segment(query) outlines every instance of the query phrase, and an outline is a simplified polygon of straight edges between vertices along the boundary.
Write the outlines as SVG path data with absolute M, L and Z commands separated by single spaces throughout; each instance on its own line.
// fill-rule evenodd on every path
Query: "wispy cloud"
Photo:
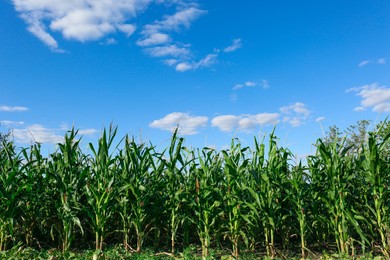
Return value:
M 237 90 L 248 87 L 250 88 L 259 86 L 260 87 L 266 89 L 268 89 L 270 86 L 269 81 L 264 79 L 263 78 L 260 82 L 252 81 L 247 81 L 243 83 L 239 83 L 234 86 L 233 89 L 233 90 Z
M 149 124 L 150 127 L 173 132 L 177 127 L 180 134 L 187 135 L 193 135 L 198 133 L 199 129 L 207 125 L 208 118 L 204 116 L 193 116 L 188 113 L 177 112 L 173 112 L 160 119 L 156 120 Z
M 245 87 L 253 87 L 257 86 L 257 83 L 252 81 L 246 81 L 248 82 L 236 84 L 233 88 L 233 90 L 237 90 L 241 89 Z
M 194 61 L 184 61 L 177 64 L 175 68 L 177 72 L 182 72 L 190 70 L 196 70 L 200 68 L 204 68 L 212 66 L 212 65 L 217 63 L 218 54 L 214 53 L 213 53 L 206 55 L 204 58 L 196 62 Z
M 145 49 L 145 51 L 151 55 L 153 57 L 165 57 L 167 56 L 177 58 L 184 58 L 188 57 L 191 53 L 186 47 L 180 47 L 176 45 L 168 45 L 164 46 L 161 46 L 149 48 Z
M 16 141 L 17 142 L 26 144 L 38 142 L 39 143 L 53 144 L 60 143 L 62 142 L 64 138 L 63 136 L 58 134 L 52 129 L 45 128 L 45 127 L 39 124 L 35 124 L 23 129 L 18 128 L 14 128 L 13 131 L 13 135 Z
M 202 15 L 206 14 L 207 12 L 196 7 L 192 6 L 184 9 L 178 10 L 175 14 L 171 15 L 166 15 L 162 20 L 154 22 L 155 23 L 145 25 L 140 33 L 144 36 L 141 39 L 137 41 L 138 45 L 143 46 L 157 45 L 158 44 L 166 43 L 170 38 L 166 33 L 174 31 L 178 32 L 183 29 L 188 29 L 192 23 Z
M 148 36 L 148 37 L 137 41 L 137 45 L 144 47 L 150 46 L 157 45 L 165 44 L 171 41 L 171 37 L 167 34 L 163 33 L 153 33 L 149 35 Z
M 305 104 L 301 102 L 297 102 L 293 104 L 288 106 L 284 106 L 280 108 L 280 111 L 285 114 L 291 114 L 293 113 L 300 114 L 306 117 L 311 113 L 310 110 L 307 109 Z
M 36 142 L 44 144 L 55 144 L 63 142 L 65 133 L 68 129 L 65 124 L 57 128 L 48 128 L 40 124 L 33 124 L 26 127 L 21 127 L 25 123 L 17 125 L 15 123 L 12 128 L 12 133 L 14 138 L 17 143 L 28 144 L 34 143 Z M 97 134 L 98 130 L 90 128 L 88 129 L 80 129 L 78 133 L 80 135 L 90 135 Z
M 238 39 L 234 39 L 232 44 L 229 46 L 223 49 L 225 50 L 222 51 L 227 52 L 233 52 L 237 50 L 238 49 L 242 48 L 243 44 L 242 43 L 242 39 L 240 38 L 236 38 Z
M 83 135 L 93 135 L 99 132 L 97 129 L 89 128 L 87 129 L 80 129 L 78 132 L 78 134 Z
M 386 59 L 384 58 L 380 58 L 376 60 L 365 60 L 361 61 L 358 65 L 359 67 L 363 67 L 369 64 L 377 64 L 382 65 L 386 64 Z
M 116 39 L 112 38 L 108 38 L 103 41 L 99 43 L 102 45 L 106 45 L 106 46 L 110 45 L 114 45 L 118 43 Z
M 365 61 L 361 61 L 358 65 L 359 67 L 363 67 L 369 64 L 371 62 L 368 60 L 363 60 Z
M 380 86 L 379 83 L 373 83 L 373 84 L 347 89 L 346 93 L 352 92 L 356 92 L 356 95 L 361 97 L 362 99 L 359 106 L 354 109 L 356 111 L 362 111 L 368 108 L 372 108 L 372 111 L 381 113 L 386 112 L 390 112 L 390 88 L 385 86 Z
M 24 122 L 22 121 L 18 121 L 4 120 L 0 120 L 0 126 L 4 125 L 5 126 L 9 127 L 18 126 L 24 125 Z
M 315 122 L 319 123 L 325 120 L 326 118 L 322 116 L 323 117 L 317 117 L 315 120 Z
M 280 114 L 276 113 L 261 113 L 259 114 L 232 115 L 224 115 L 218 116 L 213 118 L 211 122 L 212 126 L 220 129 L 221 131 L 226 132 L 239 131 L 246 132 L 250 132 L 254 130 L 258 127 L 268 125 L 273 125 L 277 124 L 280 120 Z
M 167 15 L 161 20 L 143 26 L 141 33 L 141 38 L 137 40 L 137 45 L 145 49 L 146 53 L 153 57 L 167 57 L 167 61 L 163 62 L 171 66 L 175 65 L 178 63 L 188 62 L 192 55 L 190 48 L 190 44 L 184 44 L 179 42 L 175 42 L 170 34 L 179 32 L 190 27 L 193 22 L 201 16 L 207 13 L 207 11 L 199 9 L 194 3 L 185 5 L 180 0 L 176 3 L 179 4 L 177 11 L 171 15 Z M 178 71 L 183 71 L 188 70 L 189 64 L 184 65 L 180 65 Z M 176 63 L 172 63 L 172 58 L 179 59 Z M 186 70 L 179 70 L 184 69 Z
M 296 127 L 302 125 L 307 119 L 311 112 L 306 106 L 303 102 L 297 102 L 291 105 L 281 107 L 280 110 L 281 113 L 287 115 L 283 117 L 283 122 L 285 123 L 289 123 L 291 126 Z
M 9 106 L 4 105 L 0 106 L 0 111 L 5 112 L 19 112 L 28 111 L 28 108 L 27 107 L 19 106 Z

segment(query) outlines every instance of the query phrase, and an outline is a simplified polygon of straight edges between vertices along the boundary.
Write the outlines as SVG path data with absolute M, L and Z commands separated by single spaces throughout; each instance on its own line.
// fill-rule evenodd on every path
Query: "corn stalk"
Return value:
M 362 169 L 368 185 L 368 195 L 370 200 L 366 205 L 372 216 L 371 221 L 380 237 L 380 247 L 383 255 L 389 258 L 390 256 L 390 207 L 389 202 L 390 198 L 389 175 L 390 170 L 389 161 L 386 162 L 381 156 L 381 150 L 390 139 L 390 133 L 387 134 L 382 143 L 377 143 L 375 133 L 369 133 L 368 143 L 366 147 L 364 145 L 363 148 Z
M 78 227 L 83 234 L 83 229 L 78 215 L 81 210 L 80 202 L 84 184 L 85 186 L 85 179 L 89 168 L 85 166 L 85 157 L 82 153 L 79 147 L 80 140 L 76 139 L 77 132 L 73 129 L 65 135 L 64 143 L 58 144 L 60 151 L 51 155 L 52 160 L 49 162 L 48 177 L 52 179 L 52 195 L 53 197 L 57 221 L 52 225 L 51 232 L 52 240 L 57 233 L 61 244 L 61 248 L 63 252 L 68 251 L 75 237 L 75 227 Z
M 129 235 L 131 227 L 134 227 L 137 239 L 136 252 L 140 252 L 147 231 L 147 227 L 150 226 L 150 217 L 147 209 L 151 207 L 150 200 L 153 195 L 153 189 L 149 189 L 153 186 L 148 186 L 150 171 L 153 161 L 152 155 L 151 153 L 153 148 L 147 147 L 144 144 L 138 145 L 132 140 L 126 137 L 124 149 L 120 151 L 119 160 L 122 185 L 121 183 L 120 194 L 121 215 L 123 226 L 124 240 L 123 242 L 125 247 L 129 248 Z
M 219 156 L 213 149 L 204 148 L 201 152 L 198 150 L 199 169 L 194 161 L 191 174 L 193 181 L 194 179 L 191 200 L 192 208 L 195 214 L 193 221 L 197 228 L 197 232 L 202 246 L 202 257 L 205 258 L 209 256 L 210 245 L 213 232 L 216 232 L 216 223 L 223 212 L 221 207 L 222 195 L 219 187 L 221 183 L 221 173 L 222 161 Z
M 104 129 L 101 137 L 99 140 L 97 149 L 90 142 L 90 148 L 93 154 L 93 157 L 91 163 L 91 174 L 88 179 L 87 183 L 85 187 L 88 205 L 86 209 L 88 215 L 91 221 L 92 227 L 95 234 L 95 250 L 103 250 L 103 244 L 108 231 L 108 223 L 115 211 L 115 199 L 117 195 L 117 191 L 115 185 L 117 169 L 116 161 L 116 157 L 113 157 L 110 150 L 118 128 L 111 126 L 108 132 Z
M 230 150 L 223 150 L 222 153 L 224 161 L 224 170 L 223 189 L 226 193 L 223 195 L 224 207 L 224 213 L 227 214 L 225 228 L 225 238 L 228 238 L 232 247 L 232 253 L 235 258 L 239 257 L 240 243 L 243 242 L 248 246 L 249 242 L 246 228 L 247 224 L 250 223 L 250 217 L 246 203 L 244 186 L 245 187 L 248 167 L 249 163 L 249 159 L 244 156 L 249 147 L 241 148 L 240 143 L 236 143 L 234 139 L 232 139 Z
M 0 151 L 0 251 L 5 251 L 10 240 L 14 240 L 14 232 L 16 215 L 18 208 L 19 197 L 22 192 L 22 189 L 20 185 L 20 177 L 19 173 L 22 161 L 19 154 L 17 154 L 13 143 L 3 140 Z

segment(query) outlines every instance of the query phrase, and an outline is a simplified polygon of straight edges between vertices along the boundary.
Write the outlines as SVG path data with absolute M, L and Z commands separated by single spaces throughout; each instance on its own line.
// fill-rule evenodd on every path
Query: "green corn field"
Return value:
M 104 251 L 110 247 L 120 245 L 125 250 L 134 254 L 153 249 L 156 255 L 179 256 L 186 248 L 195 247 L 194 254 L 201 258 L 209 258 L 217 248 L 237 259 L 242 254 L 252 253 L 256 257 L 286 258 L 292 256 L 300 258 L 313 258 L 325 252 L 350 257 L 368 254 L 390 258 L 390 156 L 388 152 L 390 133 L 380 138 L 376 132 L 370 132 L 365 142 L 353 153 L 343 140 L 328 141 L 320 139 L 315 143 L 316 151 L 301 162 L 296 162 L 293 152 L 278 145 L 278 138 L 272 133 L 261 141 L 255 138 L 251 147 L 243 147 L 239 140 L 233 139 L 229 148 L 220 151 L 210 148 L 191 149 L 185 146 L 185 140 L 175 132 L 168 147 L 160 152 L 151 143 L 138 143 L 131 137 L 117 138 L 117 127 L 111 127 L 103 131 L 97 145 L 90 144 L 90 153 L 84 153 L 80 147 L 81 138 L 75 128 L 68 132 L 54 153 L 44 157 L 39 144 L 19 149 L 10 141 L 4 140 L 0 147 L 0 251 L 4 252 L 18 248 L 33 248 L 40 250 L 56 248 L 64 253 L 80 250 L 97 250 Z

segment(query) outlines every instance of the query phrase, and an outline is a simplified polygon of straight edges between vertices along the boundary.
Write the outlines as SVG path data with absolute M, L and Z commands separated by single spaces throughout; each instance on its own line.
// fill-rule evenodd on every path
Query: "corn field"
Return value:
M 185 146 L 185 140 L 175 132 L 167 149 L 158 152 L 152 144 L 138 143 L 131 137 L 127 136 L 120 140 L 116 139 L 117 127 L 111 127 L 103 131 L 97 145 L 89 144 L 90 153 L 84 153 L 80 147 L 81 138 L 74 129 L 68 132 L 54 153 L 43 157 L 39 143 L 25 148 L 17 148 L 12 142 L 4 140 L 0 147 L 0 252 L 20 245 L 37 248 L 58 248 L 64 252 L 76 249 L 92 249 L 103 250 L 110 245 L 121 244 L 129 251 L 140 252 L 146 248 L 155 248 L 157 252 L 175 255 L 189 245 L 195 245 L 202 257 L 208 257 L 212 248 L 223 248 L 237 258 L 243 252 L 260 252 L 270 257 L 282 256 L 289 252 L 295 252 L 304 258 L 318 252 L 331 251 L 347 256 L 353 256 L 369 252 L 390 258 L 390 156 L 382 150 L 389 145 L 390 133 L 384 138 L 378 138 L 375 132 L 371 132 L 356 153 L 350 153 L 349 148 L 341 142 L 329 142 L 319 139 L 315 145 L 316 151 L 302 162 L 296 162 L 292 152 L 278 145 L 278 140 L 273 132 L 261 141 L 254 137 L 253 147 L 243 147 L 239 140 L 233 139 L 229 148 L 219 151 L 210 148 L 194 149 Z

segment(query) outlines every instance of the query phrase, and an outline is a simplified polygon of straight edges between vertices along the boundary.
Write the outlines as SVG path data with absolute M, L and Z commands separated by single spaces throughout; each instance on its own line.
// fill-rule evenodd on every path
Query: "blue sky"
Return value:
M 15 142 L 22 147 L 30 144 L 33 138 L 51 150 L 73 124 L 79 130 L 85 143 L 98 139 L 101 129 L 112 122 L 119 127 L 119 136 L 123 137 L 126 133 L 161 146 L 167 145 L 173 128 L 178 124 L 188 146 L 225 148 L 233 137 L 239 137 L 243 144 L 252 145 L 253 136 L 260 136 L 270 132 L 276 123 L 281 145 L 288 147 L 297 155 L 312 153 L 312 145 L 330 125 L 336 125 L 342 129 L 362 119 L 383 120 L 390 113 L 390 2 L 385 0 L 339 1 L 273 1 L 251 0 L 246 1 L 144 0 L 0 0 L 0 122 L 2 131 L 12 129 Z

